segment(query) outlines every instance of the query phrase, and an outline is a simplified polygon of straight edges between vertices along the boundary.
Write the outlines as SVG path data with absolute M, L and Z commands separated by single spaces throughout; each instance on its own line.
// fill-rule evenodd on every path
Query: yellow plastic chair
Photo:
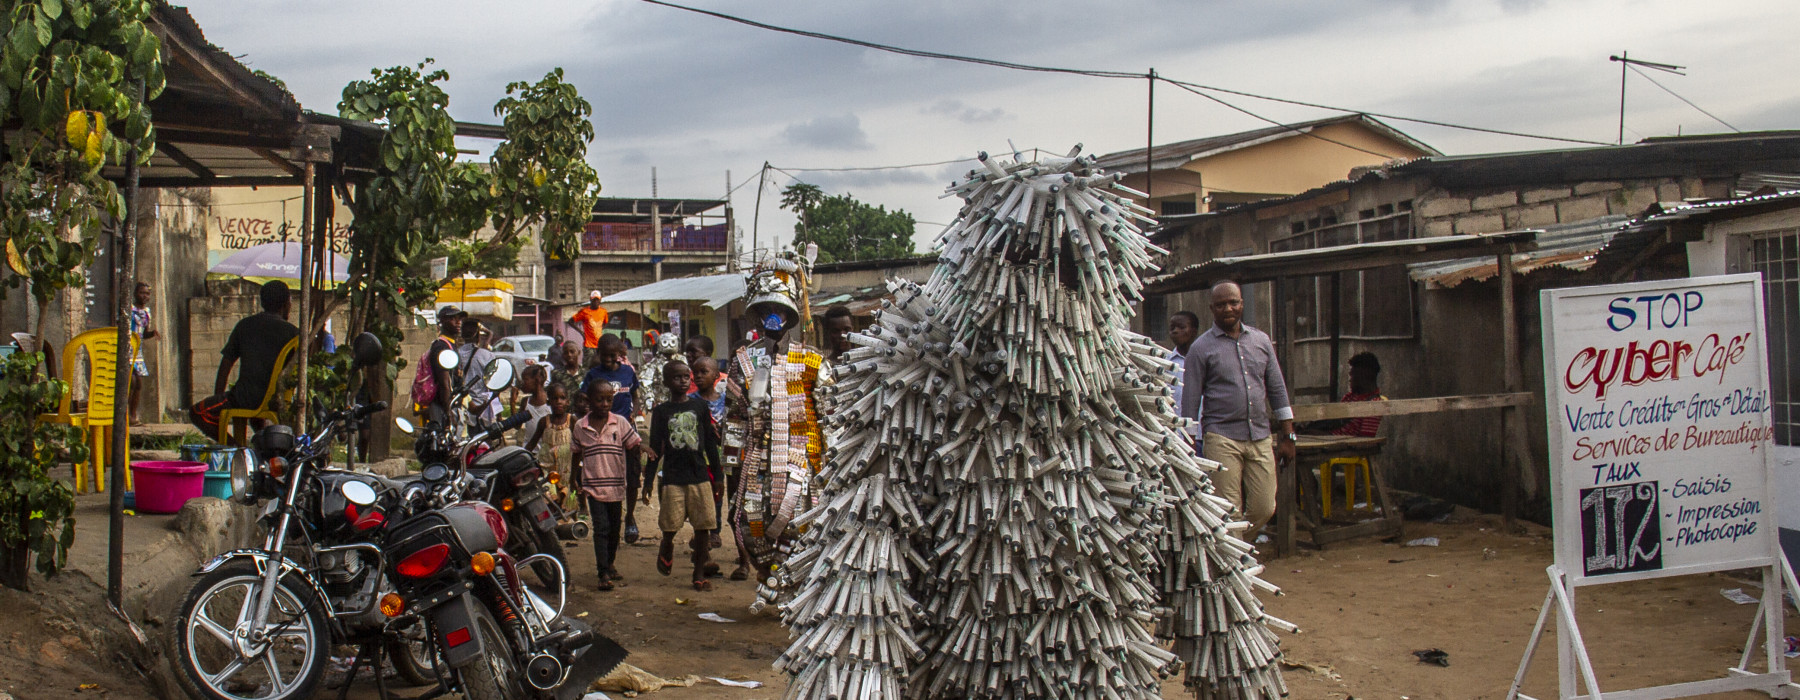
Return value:
M 277 419 L 277 415 L 271 406 L 279 387 L 281 378 L 293 353 L 298 347 L 298 337 L 287 343 L 277 356 L 264 397 L 256 408 L 225 408 L 221 410 L 219 421 L 219 433 L 217 439 L 219 443 L 244 447 L 248 445 L 249 421 L 255 419 L 273 421 Z M 238 429 L 235 443 L 230 441 L 230 433 L 235 423 Z M 285 400 L 291 400 L 296 388 L 290 388 Z
M 83 431 L 91 454 L 86 463 L 78 462 L 73 465 L 76 493 L 87 493 L 87 480 L 83 467 L 92 467 L 95 492 L 105 491 L 106 459 L 110 449 L 114 419 L 115 399 L 119 392 L 114 380 L 119 367 L 117 348 L 117 327 L 104 327 L 89 330 L 79 334 L 63 347 L 61 379 L 72 387 L 62 395 L 57 413 L 37 416 L 39 421 L 73 426 Z M 74 381 L 82 349 L 86 350 L 88 359 L 88 398 L 85 413 L 73 413 L 72 406 Z M 128 467 L 125 472 L 127 490 L 133 490 L 133 481 Z M 129 445 L 129 425 L 125 425 L 126 440 Z M 132 351 L 136 351 L 136 338 L 131 341 Z
M 1332 479 L 1338 467 L 1344 467 L 1345 483 L 1344 493 L 1346 509 L 1353 511 L 1357 510 L 1355 496 L 1357 480 L 1360 475 L 1366 502 L 1373 502 L 1372 467 L 1367 457 L 1342 457 L 1331 459 L 1319 465 L 1318 475 L 1320 489 L 1322 517 L 1330 518 L 1332 505 Z

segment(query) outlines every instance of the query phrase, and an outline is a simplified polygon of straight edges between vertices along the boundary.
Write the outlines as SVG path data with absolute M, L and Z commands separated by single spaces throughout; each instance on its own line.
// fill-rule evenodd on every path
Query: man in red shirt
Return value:
M 567 322 L 568 326 L 582 332 L 585 352 L 584 365 L 592 366 L 601 336 L 605 333 L 604 327 L 609 317 L 608 311 L 601 306 L 603 297 L 601 291 L 595 290 L 590 292 L 588 304 L 577 311 Z
M 1388 398 L 1381 394 L 1379 383 L 1380 364 L 1378 358 L 1371 352 L 1360 352 L 1349 359 L 1350 389 L 1341 397 L 1340 402 L 1384 401 Z M 1303 430 L 1308 433 L 1360 437 L 1376 437 L 1382 420 L 1381 416 L 1366 416 L 1347 419 L 1314 421 Z

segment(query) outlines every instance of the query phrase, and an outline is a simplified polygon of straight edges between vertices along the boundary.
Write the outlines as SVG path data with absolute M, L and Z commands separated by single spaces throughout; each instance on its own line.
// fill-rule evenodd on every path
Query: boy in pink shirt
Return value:
M 589 412 L 574 425 L 571 436 L 573 471 L 576 476 L 576 483 L 587 499 L 594 529 L 592 534 L 599 577 L 598 590 L 611 591 L 622 578 L 614 566 L 620 542 L 628 470 L 635 470 L 641 459 L 641 439 L 631 422 L 610 410 L 617 387 L 608 380 L 595 380 L 587 388 Z

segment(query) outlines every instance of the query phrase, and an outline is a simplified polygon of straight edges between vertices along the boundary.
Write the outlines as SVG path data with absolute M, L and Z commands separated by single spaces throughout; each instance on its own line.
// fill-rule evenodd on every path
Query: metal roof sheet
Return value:
M 1542 227 L 1536 239 L 1538 249 L 1515 254 L 1514 270 L 1520 274 L 1553 267 L 1579 271 L 1591 268 L 1599 251 L 1605 248 L 1630 220 L 1630 215 L 1611 215 L 1585 221 Z M 1468 281 L 1482 281 L 1498 275 L 1498 262 L 1491 257 L 1482 257 L 1412 264 L 1408 266 L 1410 276 L 1433 287 L 1446 288 Z

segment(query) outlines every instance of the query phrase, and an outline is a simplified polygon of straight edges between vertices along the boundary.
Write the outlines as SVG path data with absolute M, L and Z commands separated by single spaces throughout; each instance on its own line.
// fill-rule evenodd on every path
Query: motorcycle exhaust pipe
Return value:
M 555 530 L 559 538 L 565 540 L 574 540 L 585 539 L 589 537 L 591 530 L 589 523 L 579 520 L 573 520 L 568 522 L 557 525 Z
M 529 683 L 538 690 L 545 691 L 556 689 L 562 682 L 565 668 L 562 662 L 553 655 L 548 653 L 539 653 L 527 661 L 526 668 L 526 675 Z

